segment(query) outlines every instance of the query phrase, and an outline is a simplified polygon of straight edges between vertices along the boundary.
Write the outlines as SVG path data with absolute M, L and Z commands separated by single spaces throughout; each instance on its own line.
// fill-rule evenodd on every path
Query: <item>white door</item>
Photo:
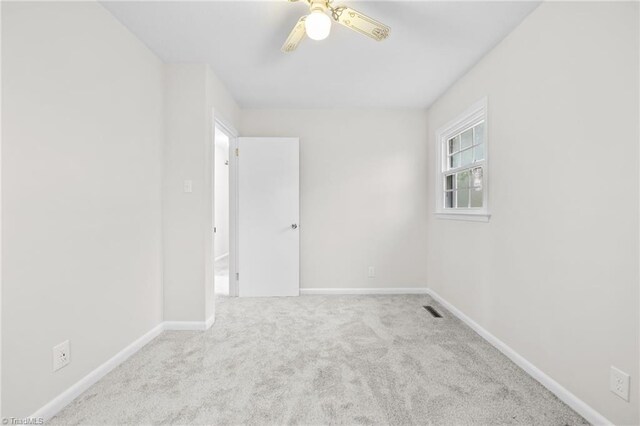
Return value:
M 238 264 L 239 296 L 244 297 L 273 296 L 299 296 L 299 138 L 261 138 L 239 138 L 238 173 Z

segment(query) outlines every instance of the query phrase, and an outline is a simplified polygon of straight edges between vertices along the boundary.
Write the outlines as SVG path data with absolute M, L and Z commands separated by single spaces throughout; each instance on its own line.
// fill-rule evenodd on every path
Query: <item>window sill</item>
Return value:
M 471 213 L 457 212 L 453 213 L 445 212 L 447 213 L 438 212 L 434 215 L 439 219 L 454 220 L 466 221 L 481 222 L 489 222 L 489 220 L 491 215 L 488 213 Z

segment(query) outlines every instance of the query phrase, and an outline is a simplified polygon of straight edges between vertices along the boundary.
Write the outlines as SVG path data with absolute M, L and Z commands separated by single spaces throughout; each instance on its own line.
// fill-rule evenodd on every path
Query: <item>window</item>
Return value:
M 475 104 L 463 114 L 438 131 L 436 135 L 438 158 L 437 170 L 438 170 L 436 193 L 437 199 L 437 216 L 441 218 L 483 221 L 487 221 L 489 217 L 488 209 L 487 172 L 487 101 L 483 99 Z

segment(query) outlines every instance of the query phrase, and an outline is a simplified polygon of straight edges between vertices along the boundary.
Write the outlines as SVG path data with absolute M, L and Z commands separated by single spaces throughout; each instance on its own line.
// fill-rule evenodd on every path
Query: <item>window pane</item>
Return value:
M 454 175 L 447 175 L 445 181 L 445 189 L 449 190 L 453 189 L 453 187 Z
M 461 152 L 462 157 L 461 160 L 461 166 L 465 166 L 471 164 L 473 161 L 473 149 L 467 149 L 467 150 Z
M 459 154 L 454 154 L 454 155 L 450 157 L 450 168 L 455 168 L 460 166 L 461 157 L 461 153 L 457 153 Z
M 486 139 L 487 125 L 485 116 L 472 115 L 459 120 L 455 125 L 458 129 L 465 130 L 458 133 L 449 133 L 456 136 L 445 139 L 442 148 L 442 160 L 446 162 L 442 171 L 443 182 L 440 188 L 443 206 L 449 213 L 455 213 L 455 209 L 465 210 L 472 209 L 479 210 L 485 208 L 484 201 L 484 195 L 486 190 L 485 171 L 485 163 L 488 153 L 485 147 Z M 476 123 L 471 128 L 467 123 Z
M 484 159 L 484 145 L 482 144 L 480 145 L 478 145 L 473 148 L 474 152 L 474 161 L 479 161 Z
M 482 188 L 483 184 L 483 171 L 482 167 L 477 167 L 471 170 L 471 186 L 475 188 Z
M 457 197 L 457 202 L 456 206 L 459 208 L 468 208 L 469 204 L 469 189 L 464 189 L 456 191 Z
M 447 191 L 445 194 L 445 207 L 448 208 L 452 208 L 454 207 L 453 203 L 454 197 L 454 192 L 452 191 Z
M 468 129 L 468 130 L 462 133 L 460 137 L 461 137 L 461 144 L 460 149 L 463 149 L 469 147 L 473 144 L 473 129 Z
M 470 171 L 466 170 L 462 172 L 456 174 L 457 181 L 457 185 L 456 187 L 457 189 L 468 188 L 469 186 L 469 172 Z
M 450 139 L 448 144 L 449 148 L 449 152 L 447 153 L 451 154 L 460 150 L 460 138 L 461 137 L 457 136 L 454 138 Z
M 471 195 L 470 199 L 471 203 L 471 207 L 482 207 L 483 203 L 483 191 L 482 187 L 478 187 L 480 188 L 472 188 L 471 191 Z
M 482 144 L 484 141 L 484 122 L 482 122 L 474 127 L 474 143 L 475 145 Z

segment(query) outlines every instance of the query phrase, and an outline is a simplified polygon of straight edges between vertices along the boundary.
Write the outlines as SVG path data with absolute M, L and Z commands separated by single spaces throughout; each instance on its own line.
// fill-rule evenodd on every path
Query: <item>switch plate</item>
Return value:
M 184 192 L 187 193 L 192 193 L 193 191 L 193 181 L 191 180 L 184 180 Z
M 374 278 L 375 276 L 375 270 L 374 266 L 369 266 L 368 271 L 368 277 L 370 278 Z
M 610 377 L 610 389 L 612 392 L 626 401 L 629 401 L 629 396 L 630 376 L 615 367 L 611 366 Z
M 69 341 L 67 340 L 53 347 L 53 371 L 57 371 L 70 363 L 70 348 Z

